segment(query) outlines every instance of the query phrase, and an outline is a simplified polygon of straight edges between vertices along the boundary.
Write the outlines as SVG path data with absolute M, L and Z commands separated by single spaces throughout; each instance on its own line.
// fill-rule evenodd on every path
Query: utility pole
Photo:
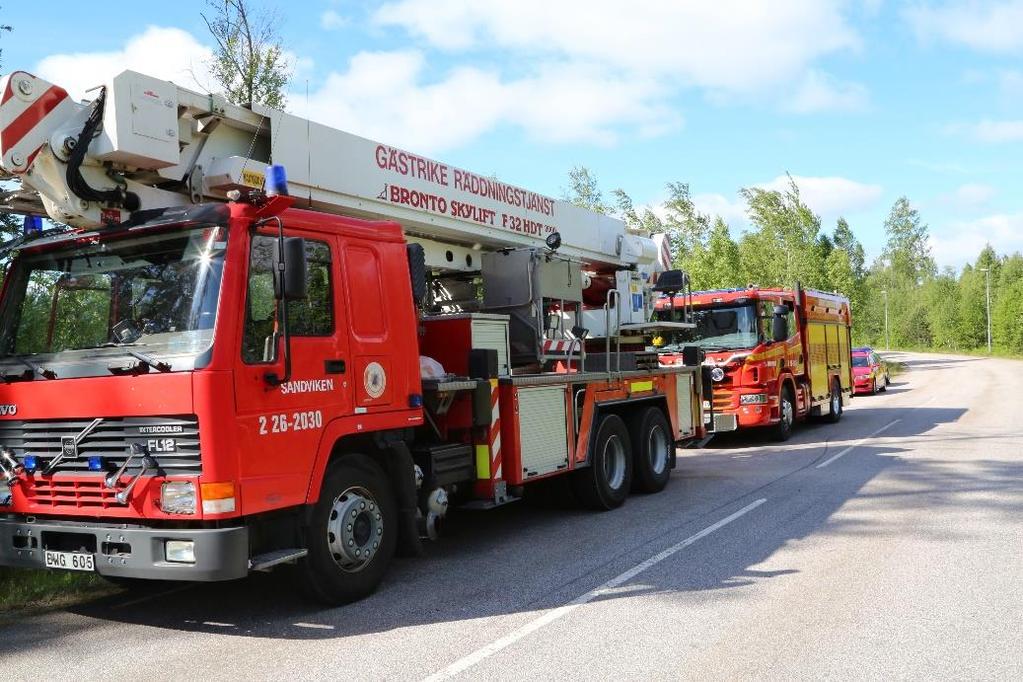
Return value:
M 888 306 L 888 294 L 887 290 L 882 290 L 881 292 L 884 296 L 884 321 L 885 331 L 886 351 L 890 351 L 889 323 Z
M 992 355 L 992 339 L 991 316 L 990 282 L 990 268 L 981 268 L 979 269 L 985 273 L 986 287 L 986 306 L 987 328 L 987 342 L 988 354 Z

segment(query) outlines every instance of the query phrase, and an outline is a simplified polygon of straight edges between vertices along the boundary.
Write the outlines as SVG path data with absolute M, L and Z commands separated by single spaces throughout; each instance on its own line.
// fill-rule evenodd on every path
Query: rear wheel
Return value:
M 671 458 L 674 450 L 674 442 L 669 421 L 665 416 L 663 410 L 651 406 L 630 419 L 630 429 L 634 462 L 633 490 L 644 493 L 658 493 L 667 485 L 670 475 Z
M 327 604 L 345 604 L 362 598 L 373 592 L 383 577 L 395 552 L 398 528 L 396 505 L 387 476 L 369 456 L 348 455 L 329 468 L 307 532 L 308 555 L 301 565 L 304 573 L 303 587 L 314 598 Z
M 772 435 L 775 441 L 786 441 L 791 437 L 795 418 L 795 405 L 794 396 L 790 387 L 786 384 L 781 391 L 779 402 L 779 422 L 772 428 Z
M 625 500 L 631 486 L 633 467 L 633 459 L 630 435 L 622 418 L 610 413 L 601 420 L 592 443 L 589 466 L 578 470 L 573 477 L 573 486 L 577 496 L 585 506 L 599 510 L 608 510 L 620 506 Z
M 832 423 L 838 422 L 841 418 L 843 410 L 841 395 L 841 388 L 838 380 L 836 378 L 832 384 L 830 399 L 830 411 L 826 420 Z

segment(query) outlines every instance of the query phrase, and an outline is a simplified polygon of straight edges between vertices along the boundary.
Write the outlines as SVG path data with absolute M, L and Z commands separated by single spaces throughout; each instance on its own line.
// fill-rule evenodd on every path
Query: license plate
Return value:
M 94 563 L 94 555 L 90 554 L 71 552 L 67 552 L 45 551 L 44 555 L 45 559 L 45 564 L 47 568 L 91 572 L 95 570 Z

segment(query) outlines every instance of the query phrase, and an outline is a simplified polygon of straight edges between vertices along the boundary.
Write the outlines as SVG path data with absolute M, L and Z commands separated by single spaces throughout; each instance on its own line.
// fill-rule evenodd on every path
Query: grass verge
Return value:
M 0 615 L 26 609 L 38 609 L 63 606 L 86 597 L 100 596 L 114 592 L 118 589 L 95 574 L 58 571 L 0 568 Z

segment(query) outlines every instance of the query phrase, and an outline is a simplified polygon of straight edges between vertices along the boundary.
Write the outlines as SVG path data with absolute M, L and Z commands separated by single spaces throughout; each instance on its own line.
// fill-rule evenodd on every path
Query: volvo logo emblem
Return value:
M 75 437 L 62 437 L 61 442 L 62 456 L 64 459 L 77 458 L 78 454 L 77 442 Z
M 13 416 L 17 414 L 18 408 L 16 404 L 2 404 L 0 407 L 0 416 Z

